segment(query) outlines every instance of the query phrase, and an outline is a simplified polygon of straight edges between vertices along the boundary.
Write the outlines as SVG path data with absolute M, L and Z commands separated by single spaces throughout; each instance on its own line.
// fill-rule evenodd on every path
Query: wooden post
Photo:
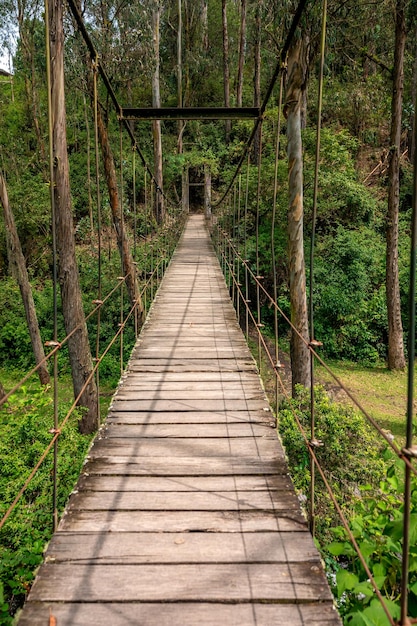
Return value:
M 209 165 L 205 164 L 204 167 L 204 202 L 205 216 L 208 220 L 211 216 L 211 171 Z
M 189 213 L 189 171 L 188 167 L 185 167 L 183 171 L 182 178 L 182 200 L 183 210 L 185 213 Z

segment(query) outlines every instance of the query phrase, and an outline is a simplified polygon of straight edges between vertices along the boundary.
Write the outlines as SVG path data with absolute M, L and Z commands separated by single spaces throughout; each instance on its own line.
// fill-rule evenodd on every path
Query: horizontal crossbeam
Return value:
M 137 119 L 160 120 L 178 119 L 187 120 L 198 119 L 202 120 L 207 119 L 256 119 L 259 115 L 260 109 L 256 107 L 238 107 L 188 107 L 184 108 L 178 107 L 163 107 L 161 108 L 122 108 L 122 118 L 129 120 Z

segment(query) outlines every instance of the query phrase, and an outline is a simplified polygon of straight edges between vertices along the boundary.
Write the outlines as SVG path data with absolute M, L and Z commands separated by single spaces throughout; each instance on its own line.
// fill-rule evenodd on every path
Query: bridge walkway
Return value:
M 202 216 L 191 216 L 133 353 L 128 370 L 115 396 L 105 425 L 96 439 L 59 527 L 51 542 L 19 621 L 19 626 L 37 626 L 55 623 L 59 626 L 207 626 L 211 625 L 262 626 L 334 626 L 342 624 L 332 605 L 332 596 L 290 480 L 284 456 L 273 425 L 273 417 L 264 394 L 255 365 L 238 324 L 217 259 L 214 254 Z

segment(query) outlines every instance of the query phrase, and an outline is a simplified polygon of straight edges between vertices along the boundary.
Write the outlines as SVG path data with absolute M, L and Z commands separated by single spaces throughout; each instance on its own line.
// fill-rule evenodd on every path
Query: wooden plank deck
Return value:
M 201 216 L 191 217 L 134 351 L 128 370 L 115 397 L 105 426 L 97 438 L 57 532 L 51 542 L 19 621 L 20 626 L 47 625 L 52 614 L 60 626 L 193 626 L 236 625 L 335 626 L 340 624 L 318 555 L 303 518 L 288 474 L 284 456 L 274 429 L 274 421 L 260 383 L 256 367 L 243 338 Z

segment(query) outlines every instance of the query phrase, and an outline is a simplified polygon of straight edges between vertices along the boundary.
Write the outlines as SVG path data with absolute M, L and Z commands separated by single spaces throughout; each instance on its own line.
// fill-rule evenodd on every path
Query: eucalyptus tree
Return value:
M 404 77 L 404 59 L 406 39 L 406 13 L 407 0 L 397 0 L 395 12 L 395 36 L 393 78 L 391 110 L 391 120 L 388 179 L 389 177 L 386 237 L 386 289 L 388 324 L 388 368 L 393 369 L 404 369 L 406 364 L 404 352 L 403 333 L 401 314 L 401 302 L 399 278 L 398 253 L 400 190 L 400 163 Z
M 294 329 L 291 335 L 291 353 L 292 381 L 293 393 L 297 384 L 309 386 L 310 382 L 310 355 L 308 347 L 309 335 L 304 249 L 303 163 L 301 130 L 302 126 L 302 110 L 304 95 L 307 86 L 308 64 L 307 48 L 305 39 L 296 37 L 289 50 L 287 68 L 287 77 L 284 112 L 287 119 L 287 140 L 289 198 L 288 219 L 288 250 L 289 284 L 291 311 L 291 321 Z
M 84 433 L 94 432 L 98 425 L 98 394 L 93 375 L 92 359 L 83 307 L 75 250 L 74 230 L 71 201 L 66 131 L 66 117 L 64 75 L 64 50 L 63 3 L 59 0 L 53 0 L 50 6 L 49 20 L 50 38 L 51 90 L 52 147 L 53 165 L 53 199 L 55 206 L 55 223 L 58 260 L 58 274 L 61 290 L 62 306 L 66 331 L 69 336 L 68 345 L 74 392 L 79 404 L 86 409 L 80 422 L 80 430 Z
M 162 223 L 165 217 L 165 213 L 163 189 L 163 160 L 162 145 L 161 120 L 154 120 L 152 123 L 154 152 L 154 167 L 155 189 L 154 212 L 157 222 Z M 160 83 L 160 28 L 161 12 L 162 8 L 160 0 L 155 0 L 152 10 L 153 48 L 154 52 L 154 68 L 152 76 L 152 106 L 155 108 L 161 108 Z
M 14 215 L 9 200 L 6 183 L 4 177 L 0 172 L 0 203 L 3 208 L 3 213 L 6 230 L 6 235 L 8 258 L 12 274 L 17 280 L 21 294 L 25 312 L 28 329 L 36 364 L 38 365 L 38 375 L 42 385 L 48 384 L 50 380 L 48 369 L 45 362 L 45 354 L 40 331 L 31 287 L 25 260 L 15 222 Z

